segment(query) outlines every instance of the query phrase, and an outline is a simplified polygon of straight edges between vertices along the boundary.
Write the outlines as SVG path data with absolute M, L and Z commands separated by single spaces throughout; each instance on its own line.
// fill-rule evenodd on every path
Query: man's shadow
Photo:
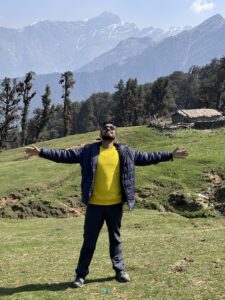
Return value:
M 58 283 L 46 284 L 48 283 L 42 284 L 32 284 L 24 285 L 13 288 L 8 288 L 0 287 L 0 296 L 9 296 L 18 293 L 25 292 L 46 291 L 60 291 L 65 290 L 69 288 L 72 288 L 72 282 L 60 282 L 62 283 Z M 107 277 L 103 278 L 89 279 L 85 280 L 85 284 L 89 284 L 97 282 L 99 283 L 102 282 L 110 281 L 116 278 L 114 277 Z

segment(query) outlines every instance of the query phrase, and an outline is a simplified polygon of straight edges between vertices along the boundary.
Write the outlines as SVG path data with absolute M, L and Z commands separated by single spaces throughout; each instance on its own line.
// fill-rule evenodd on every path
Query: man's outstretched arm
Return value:
M 184 159 L 188 156 L 188 152 L 186 149 L 182 149 L 176 148 L 174 151 L 170 152 L 146 152 L 134 151 L 134 157 L 135 165 L 143 166 L 145 165 L 156 164 L 162 162 L 171 160 L 176 159 Z
M 39 149 L 39 148 L 33 145 L 32 146 L 26 147 L 24 149 L 25 154 L 29 157 L 34 156 L 39 156 L 43 158 L 51 160 L 58 163 L 80 163 L 81 155 L 83 148 L 69 149 L 68 150 L 62 149 L 51 149 L 43 148 Z

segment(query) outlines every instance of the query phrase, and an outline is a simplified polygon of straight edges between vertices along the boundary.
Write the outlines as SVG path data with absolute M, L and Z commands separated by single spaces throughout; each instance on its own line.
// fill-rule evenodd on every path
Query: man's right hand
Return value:
M 40 152 L 40 149 L 37 147 L 33 145 L 30 147 L 26 147 L 24 148 L 24 152 L 27 158 L 29 158 L 31 156 L 38 156 Z

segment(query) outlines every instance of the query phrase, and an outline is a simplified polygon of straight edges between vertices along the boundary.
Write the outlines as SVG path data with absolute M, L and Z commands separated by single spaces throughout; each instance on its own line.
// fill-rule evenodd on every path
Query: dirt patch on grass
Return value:
M 171 271 L 174 273 L 183 273 L 187 271 L 187 269 L 188 265 L 194 261 L 193 259 L 189 257 L 185 257 L 184 259 L 177 261 L 173 266 L 172 264 Z
M 135 196 L 137 207 L 142 208 L 151 209 L 153 210 L 164 211 L 164 207 L 162 205 L 158 200 L 160 197 L 161 192 L 162 194 L 162 190 L 161 186 L 157 186 L 155 185 L 149 188 L 136 189 Z
M 10 196 L 5 197 L 0 200 L 0 217 L 13 219 L 18 218 L 23 219 L 35 217 L 44 218 L 52 217 L 63 218 L 73 216 L 79 216 L 85 212 L 85 206 L 81 203 L 79 194 L 75 194 L 69 197 L 64 197 L 60 199 L 53 203 L 53 202 L 47 199 L 43 199 L 40 193 L 44 191 L 33 190 L 26 188 L 9 195 Z M 35 198 L 32 196 L 35 195 Z
M 168 200 L 164 204 L 165 209 L 182 215 L 189 218 L 202 217 L 212 217 L 219 214 L 225 215 L 225 174 L 224 174 L 211 170 L 203 174 L 203 176 L 205 181 L 209 183 L 207 187 L 196 193 L 191 194 L 180 191 L 175 191 L 169 194 Z
M 192 198 L 190 194 L 181 192 L 174 192 L 169 195 L 169 199 L 168 201 L 170 205 L 174 208 L 179 211 L 188 210 L 188 211 L 199 210 L 200 208 L 198 204 Z
M 18 202 L 9 203 L 0 209 L 0 217 L 7 218 L 16 218 L 25 219 L 34 217 L 43 218 L 53 217 L 60 218 L 79 216 L 85 212 L 85 208 L 84 205 L 75 199 L 74 200 L 70 199 L 66 201 L 56 204 L 54 204 L 47 200 L 37 199 L 39 200 L 16 201 Z
M 221 184 L 224 179 L 225 181 L 225 175 L 223 174 L 219 174 L 218 172 L 211 170 L 213 171 L 209 171 L 209 172 L 205 174 L 206 181 L 208 178 L 208 182 L 209 181 L 215 186 L 217 186 Z
M 1 209 L 10 204 L 13 204 L 20 200 L 21 199 L 17 197 L 19 196 L 12 194 L 11 194 L 7 197 L 5 197 L 0 200 L 0 209 Z
M 208 189 L 204 193 L 212 203 L 214 207 L 215 211 L 217 211 L 223 215 L 225 215 L 225 174 L 213 171 L 209 171 L 211 172 L 206 173 L 205 177 L 210 183 L 210 185 Z

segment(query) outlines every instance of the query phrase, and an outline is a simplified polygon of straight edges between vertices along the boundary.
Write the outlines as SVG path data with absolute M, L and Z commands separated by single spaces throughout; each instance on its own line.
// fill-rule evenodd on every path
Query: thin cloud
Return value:
M 215 3 L 211 1 L 205 0 L 196 0 L 192 3 L 191 8 L 191 10 L 195 12 L 195 13 L 199 13 L 207 11 L 210 11 L 214 9 L 215 5 Z

